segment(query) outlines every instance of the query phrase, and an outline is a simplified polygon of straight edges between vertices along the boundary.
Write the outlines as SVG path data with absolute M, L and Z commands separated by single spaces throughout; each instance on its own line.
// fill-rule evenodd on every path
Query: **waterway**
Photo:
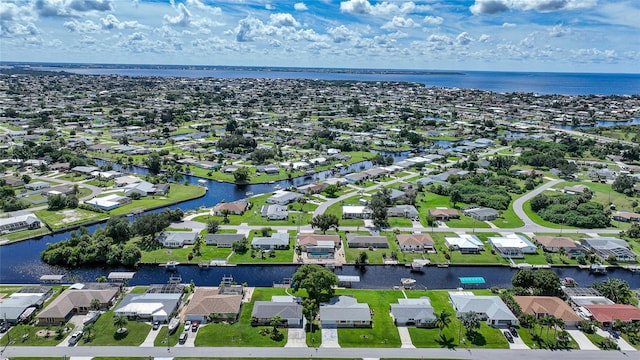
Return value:
M 640 125 L 640 118 L 634 118 L 628 121 L 596 121 L 594 125 L 582 125 L 578 126 L 566 125 L 553 125 L 556 127 L 562 129 L 568 130 L 572 130 L 584 128 L 603 127 L 619 126 L 626 125 Z

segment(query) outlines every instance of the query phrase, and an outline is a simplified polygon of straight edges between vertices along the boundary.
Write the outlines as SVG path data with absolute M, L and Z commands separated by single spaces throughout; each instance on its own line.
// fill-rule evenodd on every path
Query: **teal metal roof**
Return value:
M 461 284 L 483 284 L 485 283 L 485 279 L 482 277 L 459 277 L 459 280 Z

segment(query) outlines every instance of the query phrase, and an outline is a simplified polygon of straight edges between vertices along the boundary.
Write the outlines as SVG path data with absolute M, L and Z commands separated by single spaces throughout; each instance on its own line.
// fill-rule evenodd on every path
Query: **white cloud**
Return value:
M 487 42 L 491 39 L 490 35 L 484 34 L 483 34 L 478 38 L 478 42 L 486 43 Z
M 112 0 L 71 0 L 69 3 L 69 8 L 79 12 L 96 11 L 104 12 L 105 11 L 112 11 L 114 8 Z
M 505 28 L 509 28 L 516 27 L 516 24 L 512 23 L 510 23 L 506 22 L 502 24 L 502 27 Z
M 367 0 L 348 0 L 340 3 L 340 8 L 341 12 L 363 15 L 385 15 L 406 14 L 419 12 L 423 12 L 431 10 L 431 7 L 427 5 L 416 5 L 413 1 L 400 3 L 398 2 L 389 2 L 385 1 L 373 5 Z
M 83 22 L 73 19 L 74 20 L 67 21 L 62 25 L 71 32 L 86 33 L 92 33 L 97 32 L 101 29 L 99 25 L 90 20 L 86 20 Z
M 114 10 L 113 0 L 35 0 L 33 3 L 33 8 L 41 17 L 66 17 L 77 16 L 82 13 L 89 12 L 105 12 Z
M 276 8 L 272 5 L 272 4 L 268 3 L 264 5 L 266 10 L 272 10 Z
M 121 21 L 116 18 L 113 14 L 109 14 L 105 17 L 100 19 L 102 29 L 108 30 L 115 29 L 119 30 L 128 29 L 144 28 L 145 26 L 141 24 L 137 21 Z
M 331 35 L 332 38 L 335 43 L 340 43 L 354 41 L 360 38 L 360 34 L 350 29 L 344 25 L 340 25 L 340 26 L 329 28 L 327 32 Z
M 459 45 L 466 45 L 470 44 L 473 40 L 474 39 L 470 37 L 467 32 L 461 32 L 456 38 L 456 43 Z
M 289 13 L 279 13 L 275 14 L 270 14 L 270 25 L 278 27 L 299 27 L 300 23 Z
M 189 26 L 192 16 L 191 12 L 189 11 L 183 3 L 179 3 L 176 7 L 173 0 L 171 0 L 171 4 L 173 8 L 177 11 L 177 15 L 173 16 L 168 15 L 164 15 L 164 20 L 169 24 L 173 26 L 179 26 L 184 27 Z
M 20 7 L 12 3 L 0 2 L 0 36 L 7 37 L 30 35 L 35 35 L 41 32 L 33 22 L 36 18 L 30 9 L 24 7 Z
M 389 29 L 410 28 L 419 27 L 420 25 L 410 18 L 406 18 L 401 16 L 394 16 L 393 19 L 386 23 L 381 26 L 382 29 Z
M 432 25 L 439 25 L 443 23 L 443 18 L 438 16 L 425 16 L 425 18 L 423 20 L 424 23 Z
M 301 2 L 294 4 L 294 9 L 297 11 L 304 11 L 308 10 L 308 8 L 305 3 Z
M 571 28 L 567 28 L 562 25 L 563 24 L 558 24 L 549 29 L 548 32 L 549 36 L 554 37 L 561 37 L 566 35 L 570 35 L 572 32 Z
M 511 10 L 531 11 L 532 10 L 539 12 L 550 12 L 566 10 L 587 9 L 595 7 L 598 0 L 475 0 L 474 4 L 470 6 L 470 10 L 474 15 L 485 14 L 494 14 Z

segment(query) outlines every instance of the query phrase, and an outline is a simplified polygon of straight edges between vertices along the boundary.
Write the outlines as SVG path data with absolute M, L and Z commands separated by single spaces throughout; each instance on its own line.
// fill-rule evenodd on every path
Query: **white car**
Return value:
M 82 338 L 83 334 L 83 332 L 81 331 L 75 331 L 71 336 L 68 341 L 70 345 L 74 345 Z
M 189 331 L 189 330 L 191 326 L 191 322 L 192 321 L 188 320 L 186 322 L 185 320 L 184 330 L 185 332 Z

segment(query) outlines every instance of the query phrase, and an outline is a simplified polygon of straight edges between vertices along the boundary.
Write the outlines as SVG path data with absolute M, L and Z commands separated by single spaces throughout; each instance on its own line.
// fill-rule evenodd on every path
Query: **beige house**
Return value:
M 86 314 L 91 308 L 91 304 L 94 299 L 100 300 L 100 308 L 108 308 L 113 305 L 119 293 L 119 288 L 110 286 L 100 289 L 81 289 L 71 288 L 66 290 L 56 298 L 44 309 L 36 316 L 39 325 L 43 326 L 52 325 L 61 325 L 66 323 L 73 315 L 82 314 Z
M 184 314 L 184 320 L 199 321 L 204 323 L 208 322 L 211 316 L 229 321 L 234 321 L 238 318 L 242 304 L 243 295 L 234 293 L 226 294 L 218 287 L 197 287 L 196 290 L 187 307 Z

